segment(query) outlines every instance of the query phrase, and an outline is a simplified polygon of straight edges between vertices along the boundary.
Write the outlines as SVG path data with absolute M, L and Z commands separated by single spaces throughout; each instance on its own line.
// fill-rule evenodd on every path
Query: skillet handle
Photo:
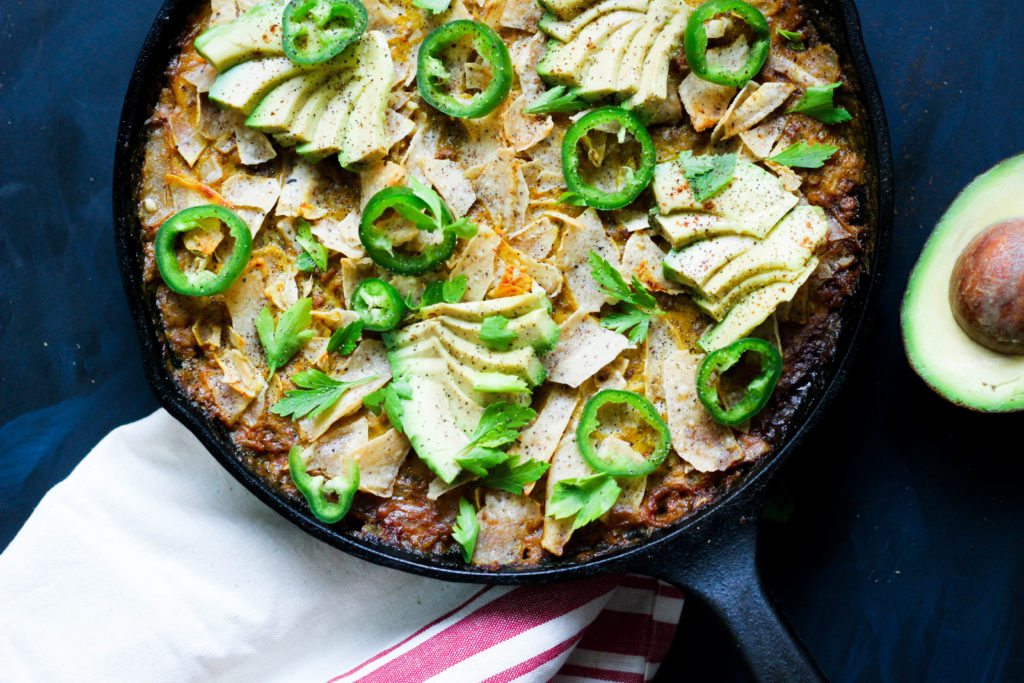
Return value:
M 762 683 L 819 683 L 826 680 L 797 637 L 765 593 L 756 563 L 757 521 L 764 499 L 756 495 L 753 504 L 744 505 L 745 510 L 721 510 L 703 530 L 690 536 L 700 541 L 680 545 L 674 544 L 647 561 L 644 571 L 675 585 L 704 601 L 725 624 L 736 643 L 751 676 Z

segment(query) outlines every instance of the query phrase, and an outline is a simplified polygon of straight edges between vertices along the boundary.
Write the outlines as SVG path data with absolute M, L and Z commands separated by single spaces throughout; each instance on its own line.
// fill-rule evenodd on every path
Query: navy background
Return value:
M 1011 438 L 1022 417 L 977 415 L 952 407 L 931 393 L 907 367 L 899 337 L 898 306 L 910 267 L 932 226 L 962 186 L 993 164 L 1024 149 L 1024 88 L 1020 88 L 1024 3 L 965 0 L 860 0 L 865 39 L 883 92 L 895 147 L 897 206 L 893 249 L 881 312 L 845 391 L 810 440 L 784 469 L 775 489 L 795 503 L 788 522 L 765 522 L 760 543 L 765 582 L 825 673 L 836 681 L 909 680 L 980 681 L 1024 679 L 1023 502 L 1021 444 Z M 64 477 L 104 434 L 159 407 L 145 383 L 115 260 L 111 211 L 111 167 L 121 102 L 142 40 L 160 0 L 64 2 L 0 0 L 0 548 L 5 547 L 46 490 Z M 681 667 L 698 671 L 690 680 L 744 680 L 731 643 L 704 608 L 690 604 L 661 680 L 674 680 Z

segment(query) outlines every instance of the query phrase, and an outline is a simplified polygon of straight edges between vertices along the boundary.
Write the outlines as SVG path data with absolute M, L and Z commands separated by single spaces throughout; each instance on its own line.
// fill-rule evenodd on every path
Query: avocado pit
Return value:
M 963 331 L 974 341 L 989 349 L 1003 354 L 1018 355 L 1024 354 L 1024 217 L 1006 220 L 991 226 L 980 233 L 970 242 L 958 258 L 951 275 L 949 297 L 953 316 Z

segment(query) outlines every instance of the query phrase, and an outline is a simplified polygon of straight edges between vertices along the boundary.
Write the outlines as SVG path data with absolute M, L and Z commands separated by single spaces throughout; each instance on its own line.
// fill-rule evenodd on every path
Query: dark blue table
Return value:
M 996 162 L 1024 149 L 1023 2 L 861 0 L 865 37 L 884 95 L 892 131 L 897 175 L 896 229 L 882 312 L 842 397 L 776 482 L 777 496 L 791 499 L 795 511 L 786 523 L 765 522 L 760 546 L 767 584 L 826 674 L 838 681 L 886 680 L 1003 681 L 1024 680 L 1024 466 L 1019 439 L 1021 416 L 982 416 L 954 408 L 929 392 L 907 366 L 899 339 L 898 306 L 909 270 L 932 225 L 962 186 Z M 111 164 L 121 100 L 139 47 L 159 0 L 66 2 L 0 0 L 0 383 L 0 548 L 5 547 L 46 490 L 64 477 L 106 432 L 157 409 L 143 376 L 114 257 L 110 200 Z M 731 643 L 703 608 L 688 605 L 674 650 L 660 679 L 673 681 L 681 666 L 697 673 L 687 680 L 743 680 Z

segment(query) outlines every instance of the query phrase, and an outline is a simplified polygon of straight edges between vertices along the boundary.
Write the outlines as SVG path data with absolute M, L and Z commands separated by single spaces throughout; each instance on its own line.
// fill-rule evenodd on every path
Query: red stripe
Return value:
M 380 659 L 441 622 L 449 618 L 482 595 L 496 588 L 496 586 L 487 586 L 474 594 L 468 599 L 450 611 L 435 619 L 395 645 L 366 660 L 350 670 L 331 679 L 327 683 L 332 683 L 353 674 L 361 668 Z
M 571 584 L 535 586 L 517 588 L 499 597 L 360 679 L 361 683 L 392 683 L 399 680 L 425 680 L 486 649 L 576 609 L 615 588 L 621 577 L 601 577 Z
M 662 662 L 669 651 L 673 642 L 677 629 L 678 624 L 659 621 L 652 621 L 652 632 L 650 645 L 647 657 L 648 662 L 657 663 Z
M 655 579 L 649 577 L 634 575 L 627 575 L 623 577 L 621 584 L 624 587 L 648 590 L 653 592 L 659 589 L 659 582 Z
M 602 669 L 593 667 L 567 664 L 559 671 L 559 675 L 566 676 L 575 676 L 583 678 L 622 683 L 644 683 L 644 675 L 641 673 L 635 673 Z
M 648 652 L 650 640 L 652 617 L 648 614 L 629 613 L 612 610 L 604 610 L 587 629 L 584 637 L 580 644 L 580 648 L 619 654 L 644 656 Z
M 579 641 L 583 634 L 578 632 L 568 639 L 548 650 L 516 666 L 485 680 L 481 683 L 507 683 L 535 670 L 554 659 L 572 647 Z

